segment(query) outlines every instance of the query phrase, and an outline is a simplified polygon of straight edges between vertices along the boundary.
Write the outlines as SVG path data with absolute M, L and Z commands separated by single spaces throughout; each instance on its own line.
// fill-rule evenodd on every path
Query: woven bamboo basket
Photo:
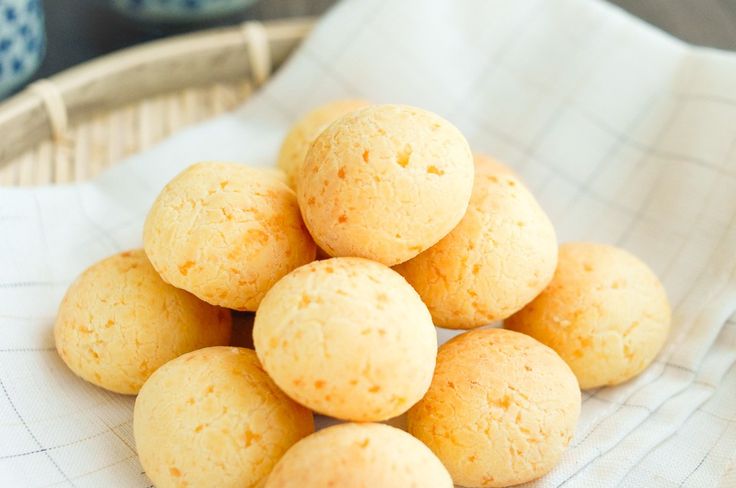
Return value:
M 311 29 L 314 20 L 303 18 L 263 23 L 250 22 L 237 26 L 210 30 L 165 39 L 126 49 L 80 65 L 47 79 L 35 83 L 0 105 L 0 186 L 26 186 L 65 183 L 89 179 L 107 167 L 149 147 L 184 127 L 232 109 L 248 98 L 289 55 Z

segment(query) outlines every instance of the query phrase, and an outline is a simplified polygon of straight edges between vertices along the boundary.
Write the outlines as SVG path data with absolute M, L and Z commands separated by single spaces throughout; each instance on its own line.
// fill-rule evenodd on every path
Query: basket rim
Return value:
M 67 122 L 74 125 L 98 113 L 112 110 L 122 105 L 164 93 L 197 86 L 263 76 L 254 64 L 253 48 L 266 50 L 270 70 L 279 67 L 292 51 L 311 30 L 315 22 L 313 17 L 297 17 L 263 22 L 251 21 L 233 26 L 213 28 L 164 38 L 122 49 L 76 65 L 29 86 L 0 103 L 0 132 L 3 136 L 0 145 L 0 168 L 22 152 L 52 138 L 64 139 L 59 133 L 58 120 L 54 120 L 53 105 L 62 105 L 64 130 Z M 262 42 L 254 42 L 253 30 L 262 34 Z

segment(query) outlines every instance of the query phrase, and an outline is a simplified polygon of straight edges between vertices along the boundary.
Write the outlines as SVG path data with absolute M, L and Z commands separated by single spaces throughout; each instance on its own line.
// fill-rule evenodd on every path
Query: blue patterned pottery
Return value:
M 45 50 L 45 32 L 42 6 L 40 0 L 0 0 L 0 99 L 29 79 L 41 63 Z
M 258 0 L 110 0 L 112 6 L 117 10 L 127 15 L 138 19 L 156 22 L 191 22 L 216 19 L 242 10 L 256 2 Z

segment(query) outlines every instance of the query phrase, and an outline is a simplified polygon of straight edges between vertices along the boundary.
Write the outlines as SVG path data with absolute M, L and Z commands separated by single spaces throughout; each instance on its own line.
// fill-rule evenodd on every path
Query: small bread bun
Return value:
M 296 442 L 314 431 L 312 413 L 292 401 L 276 387 L 261 367 L 253 350 L 231 347 L 211 347 L 188 353 L 164 365 L 147 381 L 136 400 L 134 412 L 134 432 L 136 447 L 142 466 L 157 488 L 180 487 L 207 487 L 238 488 L 259 486 L 282 455 Z
M 384 265 L 361 258 L 334 258 L 311 263 L 297 269 L 278 282 L 267 294 L 257 312 L 253 334 L 256 351 L 265 369 L 283 391 L 298 402 L 317 412 L 345 420 L 362 421 L 378 421 L 400 415 L 423 396 L 431 381 L 437 348 L 437 338 L 428 310 L 411 286 L 397 273 Z
M 553 350 L 525 335 L 501 329 L 478 329 L 458 336 L 440 347 L 432 385 L 424 398 L 410 410 L 408 417 L 408 431 L 427 445 L 439 458 L 451 474 L 455 483 L 467 487 L 504 487 L 527 482 L 543 476 L 555 466 L 573 435 L 581 406 L 581 394 L 574 374 Z
M 548 287 L 532 302 L 506 321 L 505 327 L 530 335 L 553 349 L 570 365 L 583 389 L 616 384 L 629 380 L 643 371 L 654 359 L 664 344 L 668 334 L 671 316 L 670 307 L 664 287 L 648 266 L 630 253 L 609 245 L 581 242 L 560 245 L 558 269 Z
M 54 329 L 56 348 L 61 358 L 73 372 L 87 381 L 112 391 L 125 394 L 136 394 L 149 376 L 164 363 L 192 350 L 215 345 L 227 345 L 231 335 L 231 319 L 229 311 L 206 303 L 185 291 L 176 288 L 164 282 L 153 268 L 142 250 L 134 250 L 114 255 L 91 266 L 71 285 L 60 306 Z
M 160 193 L 148 215 L 144 228 L 144 247 L 149 259 L 165 281 L 190 292 L 209 303 L 243 311 L 255 311 L 266 291 L 280 278 L 293 269 L 315 259 L 315 246 L 302 221 L 294 193 L 271 172 L 232 163 L 209 163 L 194 164 L 174 178 Z
M 322 132 L 311 147 L 301 168 L 297 190 L 299 204 L 307 226 L 319 246 L 332 256 L 355 256 L 367 258 L 391 266 L 410 259 L 439 241 L 460 221 L 467 207 L 473 184 L 473 160 L 467 141 L 455 127 L 437 115 L 417 108 L 398 105 L 375 105 L 343 116 Z
M 402 430 L 382 424 L 353 424 L 349 423 L 329 427 L 303 439 L 290 448 L 277 464 L 265 483 L 265 488 L 313 488 L 336 487 L 372 488 L 383 487 L 452 488 L 452 481 L 446 469 L 433 453 L 423 444 Z

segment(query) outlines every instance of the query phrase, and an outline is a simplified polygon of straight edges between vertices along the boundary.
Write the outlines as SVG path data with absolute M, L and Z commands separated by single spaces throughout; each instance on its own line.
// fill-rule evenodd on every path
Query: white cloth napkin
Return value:
M 379 102 L 402 102 L 437 111 L 461 128 L 475 150 L 495 155 L 518 170 L 554 221 L 561 240 L 584 239 L 618 244 L 646 260 L 664 281 L 675 311 L 670 341 L 655 363 L 636 379 L 618 387 L 586 391 L 577 435 L 557 468 L 532 486 L 599 487 L 735 487 L 736 471 L 736 301 L 736 55 L 688 46 L 601 2 L 580 0 L 455 0 L 347 0 L 335 7 L 272 82 L 238 111 L 179 134 L 157 147 L 118 166 L 91 183 L 35 189 L 0 189 L 0 486 L 146 487 L 150 485 L 135 456 L 132 428 L 132 399 L 91 386 L 71 375 L 55 353 L 51 330 L 56 309 L 68 284 L 88 265 L 112 253 L 141 245 L 142 221 L 155 195 L 167 180 L 190 163 L 205 159 L 226 159 L 271 166 L 287 126 L 312 107 L 337 97 L 361 97 Z

